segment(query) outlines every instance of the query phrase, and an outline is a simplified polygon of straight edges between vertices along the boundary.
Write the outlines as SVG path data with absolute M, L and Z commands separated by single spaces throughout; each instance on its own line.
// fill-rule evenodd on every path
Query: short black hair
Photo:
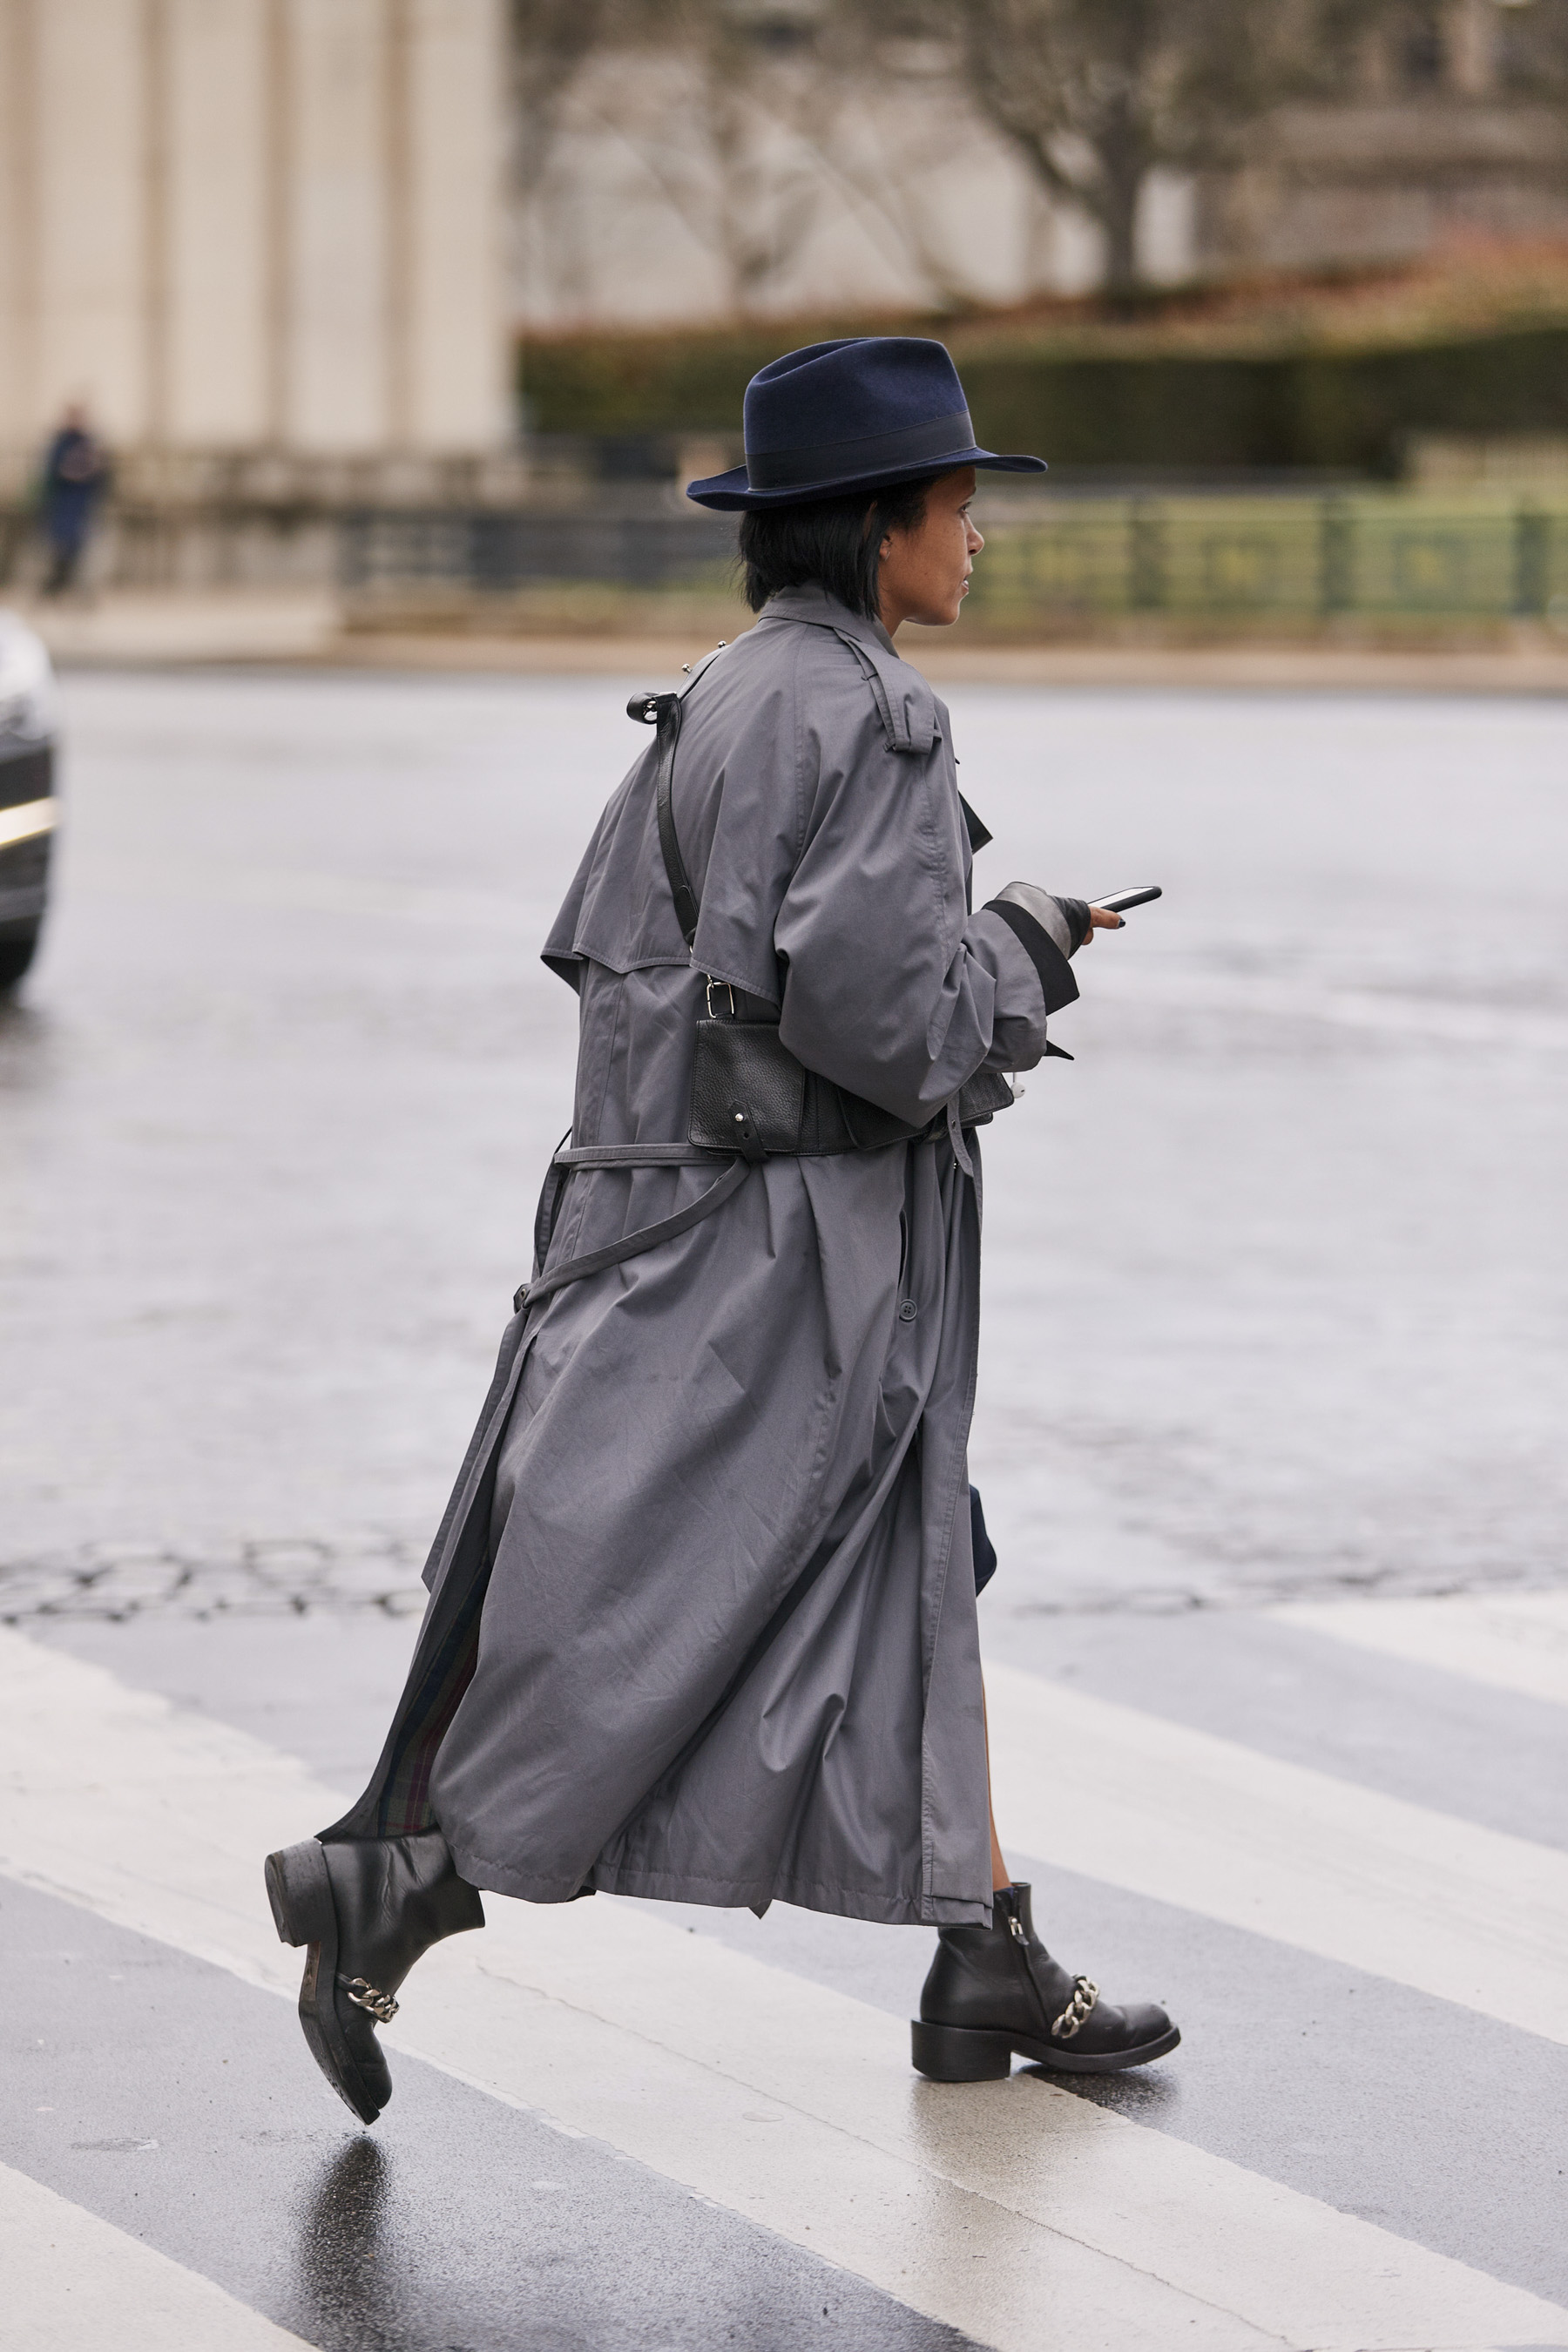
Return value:
M 748 606 L 755 613 L 781 588 L 818 584 L 857 614 L 875 619 L 879 613 L 879 579 L 880 541 L 889 530 L 915 530 L 924 518 L 928 489 L 941 476 L 928 475 L 865 493 L 820 501 L 745 511 L 740 524 L 739 559 L 743 573 L 743 591 Z

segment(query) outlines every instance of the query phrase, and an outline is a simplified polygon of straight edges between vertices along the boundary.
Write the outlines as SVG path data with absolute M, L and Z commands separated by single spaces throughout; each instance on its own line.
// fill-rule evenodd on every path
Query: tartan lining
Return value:
M 396 1751 L 379 1801 L 377 1834 L 384 1837 L 416 1835 L 438 1825 L 430 1806 L 429 1787 L 438 1751 L 476 1668 L 481 1611 L 490 1569 L 488 1560 L 467 1594 L 459 1615 L 423 1679 L 409 1709 Z

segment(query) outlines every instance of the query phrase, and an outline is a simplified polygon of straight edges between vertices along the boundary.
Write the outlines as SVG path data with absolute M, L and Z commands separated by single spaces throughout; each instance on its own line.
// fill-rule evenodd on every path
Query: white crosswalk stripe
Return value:
M 111 2347 L 111 2352 L 303 2352 L 303 2340 L 249 2309 L 211 2282 L 13 2168 L 0 2165 L 0 2345 L 19 2352 L 89 2352 L 89 2347 Z
M 1269 1612 L 1275 1619 L 1367 1649 L 1559 1706 L 1568 1706 L 1568 1591 L 1504 1591 L 1437 1597 L 1287 1604 Z
M 1005 2352 L 1154 2352 L 1178 2341 L 1207 2352 L 1274 2345 L 1351 2351 L 1568 2344 L 1568 2312 L 1163 2134 L 1145 2129 L 1026 2076 L 988 2086 L 927 2086 L 910 2074 L 905 2027 L 878 2011 L 608 1901 L 542 1911 L 489 1898 L 492 1928 L 441 1948 L 423 1964 L 393 2041 L 481 2088 L 592 2135 Z M 339 1803 L 296 1763 L 237 1732 L 123 1688 L 106 1674 L 8 1635 L 0 1640 L 0 1771 L 6 1788 L 0 1868 L 291 1996 L 300 1963 L 276 1943 L 261 1894 L 258 1862 L 267 1847 L 311 1832 Z M 1023 1843 L 1060 1854 L 1060 1789 L 1029 1741 L 1059 1694 L 1016 1674 L 998 1678 L 992 1713 L 1017 1810 L 1026 1769 L 1040 1774 Z M 1318 1775 L 1272 1789 L 1265 1825 L 1287 1848 L 1299 1832 L 1312 1868 L 1325 1825 Z M 1103 1709 L 1095 1760 L 1107 1769 L 1121 1738 L 1130 1759 L 1114 1786 L 1123 1806 L 1152 1794 L 1137 1716 Z M 1169 1726 L 1153 1727 L 1153 1769 L 1170 1773 Z M 1232 1809 L 1232 1855 L 1247 1824 Z M 1208 1793 L 1224 1785 L 1211 1755 Z
M 995 1804 L 1002 1842 L 1087 1874 L 1458 2003 L 1556 2042 L 1568 2041 L 1568 1854 L 1458 1820 L 1015 1670 L 989 1668 L 987 1681 Z

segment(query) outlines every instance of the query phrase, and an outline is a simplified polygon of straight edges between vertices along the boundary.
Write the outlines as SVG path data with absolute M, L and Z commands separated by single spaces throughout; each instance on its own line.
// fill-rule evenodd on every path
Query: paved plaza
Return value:
M 987 1290 L 972 1465 L 1002 1563 L 982 1605 L 998 1817 L 1047 1943 L 1117 1997 L 1165 2001 L 1184 2045 L 1140 2075 L 942 2087 L 911 2075 L 907 2035 L 931 1938 L 774 1907 L 764 1919 L 603 1898 L 546 1911 L 488 1896 L 491 1926 L 423 1962 L 388 2037 L 396 2095 L 374 2132 L 355 2130 L 308 2058 L 261 1886 L 261 1854 L 330 1821 L 369 1774 L 417 1626 L 418 1575 L 527 1259 L 537 1183 L 570 1112 L 574 1000 L 536 959 L 599 805 L 645 740 L 623 715 L 628 690 L 665 680 L 233 672 L 70 675 L 58 900 L 38 970 L 0 1019 L 0 1926 L 5 2096 L 0 2106 L 0 2347 L 126 2352 L 587 2352 L 993 2346 L 1000 2352 L 1470 2352 L 1568 2344 L 1568 704 L 1552 698 L 1135 692 L 972 684 L 950 689 L 964 792 L 995 835 L 976 873 L 986 895 L 1016 876 L 1083 896 L 1151 879 L 1167 894 L 1079 958 L 1082 1000 L 1051 1025 L 1075 1060 L 1042 1067 L 984 1138 Z

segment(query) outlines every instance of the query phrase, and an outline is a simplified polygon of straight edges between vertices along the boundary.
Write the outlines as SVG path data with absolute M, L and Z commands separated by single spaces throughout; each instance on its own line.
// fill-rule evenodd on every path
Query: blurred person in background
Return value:
M 1014 1099 L 1007 1076 L 1050 1055 L 1047 1019 L 1078 994 L 1069 960 L 1117 914 L 1017 881 L 973 910 L 971 858 L 990 836 L 960 796 L 949 712 L 892 642 L 902 623 L 954 624 L 983 541 L 969 515 L 978 468 L 1040 469 L 978 447 L 952 358 L 934 341 L 869 337 L 809 346 L 763 369 L 745 396 L 745 466 L 689 487 L 694 499 L 738 513 L 752 628 L 675 692 L 633 698 L 658 734 L 605 807 L 543 954 L 580 1000 L 573 1140 L 553 1160 L 536 1221 L 534 1262 L 426 1574 L 432 1596 L 407 1683 L 369 1788 L 341 1822 L 268 1859 L 266 1882 L 281 1938 L 308 1950 L 299 2010 L 311 2052 L 353 2112 L 372 2121 L 392 2093 L 377 2029 L 422 1951 L 483 1921 L 480 1888 L 552 1905 L 603 1892 L 765 1911 L 773 1901 L 939 1934 L 911 2046 L 916 2067 L 942 2081 L 1005 2076 L 1016 2053 L 1069 2073 L 1111 2073 L 1160 2057 L 1180 2039 L 1163 2009 L 1112 2006 L 1047 1951 L 995 1840 L 975 1596 L 994 1561 L 966 1465 L 979 1328 L 979 1127 Z
M 99 502 L 107 486 L 108 469 L 105 451 L 91 431 L 85 406 L 76 402 L 68 406 L 46 452 L 41 478 L 40 516 L 49 551 L 49 565 L 42 593 L 50 598 L 68 593 L 76 583 Z

